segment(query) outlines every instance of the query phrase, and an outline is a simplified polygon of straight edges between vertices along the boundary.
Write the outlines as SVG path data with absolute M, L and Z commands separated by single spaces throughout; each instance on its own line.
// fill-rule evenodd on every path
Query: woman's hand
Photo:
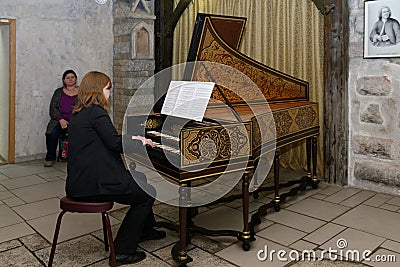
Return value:
M 138 140 L 141 141 L 143 145 L 148 145 L 152 147 L 154 147 L 154 144 L 151 139 L 148 139 L 142 136 L 138 136 L 140 135 L 136 136 L 132 136 L 133 141 L 134 140 Z
M 66 129 L 68 126 L 68 121 L 67 121 L 63 119 L 59 120 L 59 122 L 61 126 L 62 129 Z

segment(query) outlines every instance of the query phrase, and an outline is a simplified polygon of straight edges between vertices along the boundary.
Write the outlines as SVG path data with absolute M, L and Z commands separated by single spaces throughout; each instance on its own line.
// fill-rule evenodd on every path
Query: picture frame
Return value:
M 377 58 L 400 57 L 400 0 L 376 0 L 372 1 L 364 1 L 364 58 Z

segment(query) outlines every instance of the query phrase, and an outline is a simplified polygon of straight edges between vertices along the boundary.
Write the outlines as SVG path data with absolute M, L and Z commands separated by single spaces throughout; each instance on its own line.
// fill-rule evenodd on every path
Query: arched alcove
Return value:
M 154 32 L 152 28 L 145 22 L 139 22 L 134 28 L 131 34 L 131 59 L 154 59 Z

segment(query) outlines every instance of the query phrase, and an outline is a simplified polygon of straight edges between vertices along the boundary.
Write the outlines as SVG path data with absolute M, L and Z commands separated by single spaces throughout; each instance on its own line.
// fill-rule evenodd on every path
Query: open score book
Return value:
M 187 81 L 171 81 L 169 86 L 165 100 L 161 112 L 161 114 L 174 116 L 198 121 L 202 121 L 203 117 L 214 87 L 215 83 L 211 82 Z

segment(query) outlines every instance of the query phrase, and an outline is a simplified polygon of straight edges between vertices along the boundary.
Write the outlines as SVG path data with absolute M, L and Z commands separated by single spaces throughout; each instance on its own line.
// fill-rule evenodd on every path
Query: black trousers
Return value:
M 62 133 L 62 129 L 60 124 L 58 123 L 54 128 L 50 134 L 46 134 L 46 145 L 47 151 L 46 155 L 45 160 L 50 161 L 55 161 L 56 159 L 56 152 L 58 144 L 59 137 L 60 137 Z
M 73 199 L 77 201 L 88 202 L 100 202 L 109 201 L 116 202 L 121 204 L 130 205 L 130 207 L 123 220 L 114 241 L 115 250 L 116 254 L 135 254 L 141 237 L 141 236 L 152 231 L 155 224 L 155 220 L 152 208 L 154 202 L 155 190 L 152 186 L 146 183 L 142 180 L 139 184 L 146 186 L 146 191 L 150 193 L 150 195 L 147 193 L 132 179 L 130 186 L 131 193 L 119 195 L 102 195 L 74 198 Z M 144 176 L 144 174 L 137 172 L 138 174 Z

